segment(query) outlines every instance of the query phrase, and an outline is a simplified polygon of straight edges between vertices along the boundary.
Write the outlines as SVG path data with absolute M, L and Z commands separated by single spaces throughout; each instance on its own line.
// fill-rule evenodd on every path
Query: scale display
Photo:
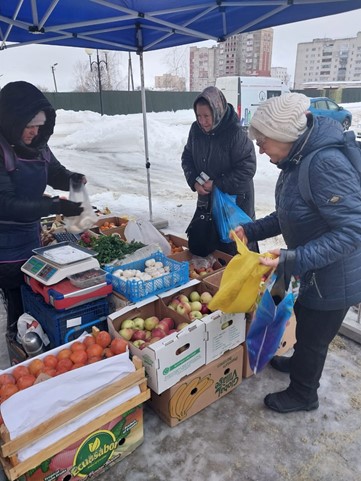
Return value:
M 93 268 L 100 268 L 99 263 L 94 256 L 94 251 L 86 250 L 75 244 L 68 242 L 65 242 L 50 246 L 33 250 L 37 255 L 32 256 L 21 268 L 24 273 L 36 279 L 44 285 L 53 285 L 61 281 L 67 277 Z
M 48 281 L 57 271 L 58 269 L 54 266 L 45 262 L 41 259 L 37 257 L 33 256 L 23 265 L 22 270 L 27 272 L 30 276 L 35 277 L 36 276 L 44 281 Z

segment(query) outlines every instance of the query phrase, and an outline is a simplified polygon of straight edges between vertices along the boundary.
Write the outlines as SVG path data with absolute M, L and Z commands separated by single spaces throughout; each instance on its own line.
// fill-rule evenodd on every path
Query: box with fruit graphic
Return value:
M 227 351 L 236 347 L 245 341 L 245 331 L 246 327 L 245 314 L 241 313 L 226 314 L 219 310 L 212 312 L 206 307 L 212 298 L 212 293 L 205 281 L 192 280 L 188 283 L 178 288 L 159 295 L 165 305 L 179 313 L 189 320 L 199 319 L 204 323 L 206 332 L 205 340 L 206 358 L 205 362 L 207 364 L 218 358 Z
M 137 355 L 142 359 L 147 375 L 148 386 L 159 394 L 176 383 L 183 377 L 193 372 L 205 363 L 205 325 L 198 319 L 191 322 L 178 313 L 165 306 L 161 299 L 150 302 L 145 300 L 134 305 L 127 306 L 123 309 L 108 316 L 108 330 L 114 337 L 118 336 L 128 340 L 131 353 Z
M 202 279 L 207 277 L 220 269 L 222 269 L 229 263 L 233 256 L 220 251 L 215 251 L 211 254 L 206 257 L 201 257 L 193 255 L 189 250 L 185 250 L 182 252 L 175 253 L 167 256 L 179 262 L 188 262 L 189 266 L 189 277 L 192 279 Z
M 242 382 L 243 346 L 238 346 L 211 363 L 200 368 L 190 375 L 186 377 L 166 391 L 159 395 L 152 392 L 148 404 L 159 416 L 166 423 L 172 427 L 177 425 L 200 411 L 236 388 Z
M 85 335 L 72 342 L 59 347 L 24 362 L 3 372 L 0 377 L 1 415 L 2 415 L 0 461 L 8 478 L 12 481 L 19 478 L 25 480 L 86 479 L 124 457 L 137 447 L 143 439 L 142 414 L 141 404 L 149 398 L 144 369 L 139 358 L 134 357 L 132 362 L 129 358 L 127 343 L 120 339 L 111 339 L 106 331 L 94 331 L 94 335 Z

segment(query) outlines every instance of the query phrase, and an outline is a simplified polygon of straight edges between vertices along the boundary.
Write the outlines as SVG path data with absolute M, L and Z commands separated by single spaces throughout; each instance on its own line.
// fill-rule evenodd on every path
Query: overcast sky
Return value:
M 13 80 L 26 80 L 51 91 L 55 91 L 54 80 L 51 66 L 57 63 L 54 70 L 58 91 L 72 91 L 75 85 L 76 73 L 76 64 L 82 61 L 85 69 L 89 64 L 88 57 L 84 49 L 78 48 L 47 46 L 26 46 L 22 47 L 10 48 L 0 52 L 0 87 Z M 274 27 L 274 38 L 272 62 L 272 66 L 287 67 L 292 82 L 294 78 L 295 62 L 298 43 L 311 41 L 316 38 L 342 38 L 355 37 L 358 31 L 361 31 L 361 9 L 350 12 L 278 27 Z M 150 88 L 154 86 L 154 76 L 169 72 L 169 63 L 167 59 L 167 48 L 156 52 L 148 52 L 144 53 L 145 85 Z M 140 85 L 139 72 L 139 59 L 136 54 L 132 54 L 133 73 L 135 86 Z M 122 51 L 119 55 L 120 64 L 123 68 L 125 82 L 127 77 L 128 54 Z M 213 42 L 203 42 L 195 45 L 202 46 L 210 46 Z

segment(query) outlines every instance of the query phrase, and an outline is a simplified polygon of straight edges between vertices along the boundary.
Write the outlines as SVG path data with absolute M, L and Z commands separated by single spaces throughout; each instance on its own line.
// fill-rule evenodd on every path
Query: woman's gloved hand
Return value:
M 83 212 L 83 208 L 81 206 L 81 202 L 76 202 L 70 201 L 66 199 L 62 199 L 55 196 L 52 200 L 51 212 L 49 213 L 56 214 L 62 214 L 66 217 L 70 217 L 79 216 Z
M 86 176 L 84 174 L 78 173 L 72 173 L 70 177 L 72 183 L 75 188 L 80 188 L 82 184 L 86 184 L 87 182 Z

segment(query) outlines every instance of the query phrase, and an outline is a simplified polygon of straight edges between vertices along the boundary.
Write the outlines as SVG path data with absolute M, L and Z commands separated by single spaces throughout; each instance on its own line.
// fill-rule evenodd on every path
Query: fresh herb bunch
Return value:
M 116 259 L 123 259 L 127 254 L 131 254 L 145 245 L 141 243 L 133 241 L 129 243 L 124 241 L 117 235 L 93 237 L 88 232 L 84 232 L 81 236 L 81 238 L 78 243 L 82 246 L 92 249 L 98 253 L 97 258 L 100 264 L 103 265 L 108 263 Z

